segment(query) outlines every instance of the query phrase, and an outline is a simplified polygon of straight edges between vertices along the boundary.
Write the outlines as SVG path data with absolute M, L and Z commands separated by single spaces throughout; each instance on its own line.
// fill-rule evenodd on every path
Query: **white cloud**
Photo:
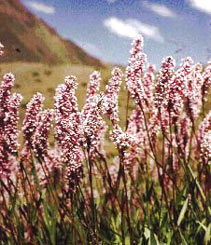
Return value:
M 129 19 L 123 20 L 116 17 L 111 17 L 105 20 L 104 21 L 104 26 L 111 32 L 121 37 L 131 38 L 132 39 L 134 38 L 139 34 L 145 35 L 144 36 L 159 42 L 163 42 L 165 40 L 164 39 L 160 33 L 158 27 L 140 22 L 139 20 L 133 19 Z
M 34 1 L 30 1 L 29 3 L 28 1 L 28 5 L 32 8 L 37 11 L 42 12 L 46 14 L 54 14 L 55 12 L 55 8 L 52 6 L 39 2 Z
M 172 18 L 176 17 L 176 14 L 170 9 L 164 5 L 161 4 L 149 3 L 146 1 L 142 4 L 146 7 L 157 14 L 163 17 L 167 17 Z
M 85 51 L 91 55 L 95 56 L 93 57 L 101 58 L 102 56 L 102 54 L 99 48 L 93 44 L 89 43 L 80 42 L 79 44 Z
M 211 14 L 211 0 L 189 0 L 189 2 L 191 5 L 193 7 L 201 11 L 206 13 Z
M 107 0 L 108 3 L 112 3 L 116 2 L 116 0 Z

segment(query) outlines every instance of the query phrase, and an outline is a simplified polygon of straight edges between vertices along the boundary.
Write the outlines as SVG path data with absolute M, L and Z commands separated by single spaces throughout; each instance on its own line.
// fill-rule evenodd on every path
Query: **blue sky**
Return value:
M 148 57 L 148 61 L 153 63 L 159 67 L 162 58 L 171 54 L 180 64 L 180 59 L 187 56 L 191 56 L 195 62 L 205 62 L 211 58 L 211 0 L 127 0 L 21 0 L 24 5 L 39 17 L 43 19 L 59 33 L 63 37 L 72 40 L 91 54 L 107 62 L 111 62 L 121 64 L 127 64 L 129 54 L 130 44 L 133 37 L 140 33 L 144 36 L 145 41 L 144 50 Z

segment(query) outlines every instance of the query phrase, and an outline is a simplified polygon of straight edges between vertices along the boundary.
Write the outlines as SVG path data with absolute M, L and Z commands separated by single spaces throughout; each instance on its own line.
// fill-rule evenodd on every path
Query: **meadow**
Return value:
M 0 63 L 0 73 L 3 78 L 0 88 L 0 245 L 38 244 L 43 245 L 102 244 L 179 245 L 200 244 L 209 245 L 211 240 L 211 178 L 210 174 L 211 144 L 211 116 L 210 107 L 211 63 L 204 64 L 194 63 L 190 57 L 185 58 L 176 66 L 174 58 L 170 56 L 163 59 L 160 68 L 156 69 L 154 65 L 147 63 L 147 57 L 143 50 L 143 39 L 140 35 L 132 43 L 128 65 L 120 68 L 108 66 L 94 72 L 92 67 L 76 65 L 61 65 L 51 66 L 35 63 Z M 4 47 L 0 44 L 0 55 Z

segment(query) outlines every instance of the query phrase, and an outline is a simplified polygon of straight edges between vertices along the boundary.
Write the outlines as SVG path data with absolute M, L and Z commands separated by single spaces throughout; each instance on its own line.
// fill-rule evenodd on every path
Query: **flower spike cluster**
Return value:
M 201 108 L 202 102 L 202 91 L 203 81 L 202 72 L 202 68 L 201 64 L 194 64 L 196 65 L 192 65 L 191 69 L 186 73 L 187 85 L 187 87 L 185 97 L 186 102 L 187 112 L 191 119 L 191 121 L 192 121 L 197 118 L 198 115 Z
M 19 144 L 18 143 L 18 129 L 19 109 L 20 103 L 22 99 L 22 95 L 15 93 L 11 93 L 11 90 L 14 85 L 15 78 L 13 74 L 9 73 L 4 75 L 3 80 L 0 86 L 0 177 L 5 178 L 10 177 L 14 169 L 13 168 L 14 158 L 17 153 Z
M 38 119 L 35 132 L 32 139 L 32 148 L 34 152 L 36 157 L 43 158 L 48 155 L 48 148 L 49 150 L 48 141 L 48 137 L 50 129 L 52 125 L 52 121 L 54 117 L 54 110 L 53 110 L 47 109 L 49 110 L 44 110 L 39 113 L 38 115 Z
M 101 80 L 101 76 L 100 72 L 96 71 L 95 71 L 90 75 L 89 80 L 89 82 L 86 95 L 87 99 L 88 100 L 92 98 L 94 96 L 99 93 L 100 85 L 102 78 Z
M 5 143 L 8 147 L 8 149 L 12 154 L 16 154 L 19 146 L 18 139 L 18 126 L 19 114 L 19 110 L 20 102 L 22 101 L 22 97 L 20 94 L 14 93 L 13 93 L 8 101 L 7 111 L 5 114 L 4 123 Z
M 205 103 L 207 99 L 206 100 L 206 96 L 211 85 L 211 61 L 210 61 L 205 69 L 205 70 L 202 75 L 203 77 L 202 92 L 202 101 L 203 105 Z
M 211 160 L 211 112 L 210 110 L 208 114 L 201 123 L 199 127 L 198 138 L 198 139 L 200 146 L 201 152 L 201 156 L 205 162 L 207 162 Z
M 144 150 L 143 149 L 147 148 L 147 144 L 146 146 L 147 140 L 146 128 L 145 126 L 143 113 L 139 107 L 138 105 L 135 110 L 133 110 L 130 117 L 128 121 L 127 134 L 134 139 L 131 145 L 131 150 L 125 154 L 125 157 L 124 162 L 126 166 L 126 168 L 132 170 L 132 169 L 137 161 L 138 158 L 143 158 L 144 154 Z
M 0 56 L 2 56 L 4 52 L 3 49 L 4 49 L 4 45 L 0 42 Z
M 144 87 L 142 81 L 145 65 L 146 59 L 146 55 L 142 52 L 143 46 L 143 38 L 142 36 L 138 36 L 133 42 L 132 44 L 132 48 L 130 52 L 131 56 L 130 55 L 129 63 L 126 69 L 126 86 L 132 98 L 134 98 L 137 104 L 142 103 L 144 98 L 145 98 L 145 94 Z
M 186 155 L 188 152 L 188 146 L 190 133 L 189 131 L 191 124 L 191 122 L 189 118 L 183 115 L 182 118 L 179 119 L 178 126 L 178 130 L 177 139 L 176 139 L 178 143 L 179 151 L 181 151 L 182 154 Z
M 102 118 L 101 113 L 101 109 L 102 99 L 99 93 L 100 84 L 101 80 L 101 76 L 99 72 L 96 71 L 91 74 L 87 90 L 87 95 L 86 102 L 83 108 L 82 113 L 83 124 L 84 136 L 85 138 L 89 156 L 92 159 L 96 159 L 97 156 L 104 153 L 103 146 L 105 130 L 107 128 L 105 123 Z
M 78 105 L 77 100 L 75 93 L 77 86 L 77 81 L 76 77 L 72 76 L 66 76 L 64 84 L 59 85 L 56 90 L 55 101 L 54 106 L 55 110 L 56 130 L 55 135 L 58 146 L 61 152 L 62 162 L 67 163 L 67 176 L 69 183 L 69 189 L 74 190 L 75 186 L 80 180 L 82 168 L 82 162 L 83 158 L 82 153 L 82 146 L 84 141 L 82 123 L 82 119 L 81 114 L 78 109 Z
M 27 107 L 25 115 L 23 122 L 23 128 L 22 128 L 26 142 L 29 144 L 31 144 L 31 139 L 36 130 L 38 121 L 38 114 L 42 111 L 43 105 L 44 100 L 45 100 L 44 96 L 40 93 L 36 93 L 27 105 Z
M 200 163 L 192 169 L 199 172 L 198 176 L 200 181 L 209 179 L 208 169 L 211 156 L 211 112 L 206 116 L 208 102 L 207 97 L 211 82 L 211 62 L 205 67 L 200 64 L 194 64 L 190 57 L 185 58 L 177 69 L 173 56 L 169 56 L 164 59 L 156 76 L 155 66 L 147 62 L 147 58 L 143 51 L 143 36 L 138 36 L 133 42 L 125 75 L 117 66 L 113 69 L 104 93 L 100 93 L 101 73 L 95 70 L 90 76 L 84 106 L 80 112 L 76 92 L 78 84 L 77 78 L 73 76 L 65 77 L 64 83 L 57 87 L 55 97 L 54 109 L 44 109 L 44 96 L 40 93 L 36 93 L 27 105 L 22 127 L 23 139 L 23 149 L 19 159 L 18 152 L 18 120 L 19 108 L 22 98 L 19 94 L 10 92 L 14 85 L 14 75 L 10 73 L 4 75 L 0 88 L 0 179 L 14 180 L 12 173 L 21 173 L 26 165 L 26 171 L 22 172 L 22 176 L 27 177 L 30 167 L 38 173 L 37 176 L 45 188 L 50 182 L 54 184 L 61 179 L 65 180 L 62 191 L 69 196 L 76 192 L 78 186 L 82 181 L 83 173 L 86 173 L 86 168 L 89 164 L 89 180 L 92 186 L 92 175 L 97 178 L 97 173 L 102 174 L 105 191 L 109 188 L 115 187 L 108 197 L 118 194 L 118 189 L 124 184 L 124 189 L 125 200 L 130 200 L 133 191 L 127 191 L 128 179 L 132 182 L 142 173 L 147 176 L 153 175 L 153 181 L 158 180 L 162 189 L 162 196 L 165 197 L 165 188 L 169 193 L 180 176 L 184 177 L 184 172 L 180 171 L 182 165 Z M 127 95 L 126 120 L 125 130 L 120 120 L 118 98 L 122 82 L 125 77 Z M 112 165 L 111 154 L 106 155 L 104 151 L 104 142 L 111 140 L 117 148 L 119 154 L 112 163 L 118 166 Z M 51 126 L 55 123 L 55 144 L 51 147 L 48 142 L 48 137 L 51 133 Z M 105 134 L 107 127 L 104 115 L 109 119 L 111 127 L 110 138 Z M 35 177 L 31 175 L 28 182 L 37 185 Z M 0 55 L 3 55 L 3 46 L 0 42 Z M 18 171 L 13 171 L 20 159 Z M 206 189 L 207 184 L 201 184 L 202 188 Z M 123 205 L 123 215 L 127 206 Z M 131 103 L 130 98 L 136 103 Z M 208 195 L 205 189 L 204 195 Z M 202 122 L 202 113 L 204 118 Z
M 104 114 L 108 114 L 106 115 L 108 116 L 110 121 L 114 124 L 119 121 L 118 99 L 118 95 L 120 90 L 120 88 L 122 81 L 122 75 L 123 77 L 122 71 L 118 68 L 114 68 L 112 71 L 112 76 L 109 82 L 106 86 L 105 94 L 103 100 L 103 108 Z
M 111 133 L 110 137 L 113 142 L 117 147 L 119 150 L 124 151 L 132 145 L 134 141 L 134 138 L 130 135 L 127 133 L 123 132 L 123 131 L 119 125 L 117 124 L 116 123 L 113 127 L 113 129 Z
M 154 106 L 154 96 L 153 98 L 154 83 L 155 75 L 154 77 L 155 70 L 155 66 L 152 64 L 148 64 L 148 70 L 144 75 L 143 80 L 143 84 L 145 95 L 145 101 L 151 113 L 153 112 Z
M 172 78 L 174 74 L 175 62 L 174 58 L 170 56 L 168 57 L 166 57 L 162 62 L 161 69 L 160 69 L 158 77 L 157 82 L 155 89 L 155 105 L 160 111 L 163 106 L 165 110 L 167 108 L 169 100 L 169 97 L 170 87 L 172 83 Z

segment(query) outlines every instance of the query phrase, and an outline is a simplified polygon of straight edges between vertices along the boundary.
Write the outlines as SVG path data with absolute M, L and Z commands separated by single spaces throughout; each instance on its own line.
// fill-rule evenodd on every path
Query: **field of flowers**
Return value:
M 21 130 L 19 117 L 20 105 L 22 98 L 20 94 L 12 92 L 16 77 L 11 73 L 4 74 L 0 89 L 0 245 L 17 245 L 29 244 L 52 245 L 113 244 L 168 245 L 211 244 L 211 214 L 211 117 L 209 92 L 211 83 L 211 62 L 204 66 L 198 63 L 194 64 L 190 57 L 185 58 L 177 68 L 173 57 L 166 57 L 162 62 L 159 70 L 147 62 L 147 58 L 143 51 L 143 39 L 140 35 L 133 41 L 128 65 L 124 74 L 119 68 L 114 68 L 104 92 L 100 92 L 101 75 L 97 70 L 91 74 L 86 94 L 85 104 L 79 109 L 76 93 L 78 83 L 76 76 L 66 76 L 63 84 L 58 86 L 55 92 L 53 109 L 44 109 L 44 96 L 40 93 L 36 93 L 27 104 Z M 125 87 L 126 101 L 125 115 L 120 115 L 118 100 L 122 82 Z M 54 135 L 54 143 L 49 145 L 49 135 Z M 0 54 L 3 54 L 3 45 L 0 45 Z M 105 143 L 113 150 L 107 150 Z

